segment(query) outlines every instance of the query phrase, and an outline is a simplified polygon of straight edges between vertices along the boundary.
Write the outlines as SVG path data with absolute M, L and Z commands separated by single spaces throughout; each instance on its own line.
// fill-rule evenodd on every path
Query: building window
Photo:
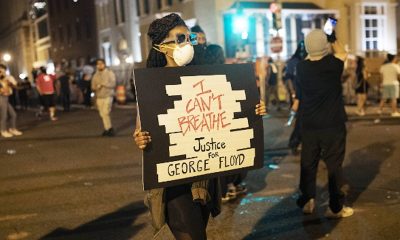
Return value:
M 123 24 L 125 21 L 125 11 L 124 0 L 119 0 L 120 14 L 120 19 Z
M 173 2 L 173 0 L 167 0 L 167 2 L 168 6 L 172 6 Z
M 106 28 L 108 26 L 109 22 L 108 19 L 109 21 L 109 17 L 108 10 L 107 6 L 103 4 L 101 8 L 101 15 L 103 22 L 103 28 Z
M 157 8 L 158 10 L 162 9 L 162 0 L 157 0 Z
M 375 3 L 372 4 L 366 3 L 362 5 L 361 15 L 362 31 L 362 40 L 363 48 L 362 46 L 363 51 L 376 51 L 383 50 L 383 42 L 384 34 L 383 29 L 387 29 L 386 28 L 384 20 L 385 10 L 383 4 Z
M 115 24 L 117 25 L 125 22 L 124 1 L 125 0 L 114 0 L 114 6 Z
M 104 59 L 107 66 L 110 66 L 112 63 L 112 53 L 111 44 L 108 40 L 108 38 L 104 38 L 102 45 L 102 55 Z
M 144 11 L 146 15 L 147 13 L 147 16 L 150 12 L 150 7 L 149 0 L 145 0 L 144 3 Z
M 119 18 L 118 16 L 119 14 L 118 9 L 119 11 L 118 6 L 118 0 L 114 0 L 114 12 L 115 24 L 118 25 L 119 23 Z
M 141 4 L 140 0 L 136 0 L 136 6 L 137 12 L 137 16 L 141 16 L 141 10 L 140 12 L 141 7 L 140 2 Z
M 44 18 L 44 19 L 38 22 L 37 24 L 38 34 L 38 38 L 41 39 L 47 37 L 49 35 L 48 31 L 47 18 Z

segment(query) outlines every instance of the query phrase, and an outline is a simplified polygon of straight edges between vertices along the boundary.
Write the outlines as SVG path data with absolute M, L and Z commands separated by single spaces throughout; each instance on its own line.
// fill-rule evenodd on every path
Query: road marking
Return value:
M 16 240 L 23 239 L 29 236 L 29 233 L 25 232 L 17 232 L 19 233 L 14 233 L 7 236 L 6 240 Z
M 38 215 L 39 214 L 36 213 L 32 214 L 28 214 L 12 215 L 0 216 L 0 222 L 2 221 L 19 220 L 23 220 L 29 218 L 34 217 Z
M 286 188 L 282 189 L 272 190 L 264 191 L 260 191 L 253 194 L 253 196 L 261 196 L 259 195 L 265 196 L 278 195 L 291 194 L 293 193 L 298 189 L 294 188 Z

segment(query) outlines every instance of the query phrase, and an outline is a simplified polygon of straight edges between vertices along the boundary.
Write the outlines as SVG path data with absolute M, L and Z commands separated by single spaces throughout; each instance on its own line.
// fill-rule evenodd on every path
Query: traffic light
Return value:
M 241 14 L 240 15 L 236 14 L 234 17 L 233 25 L 233 29 L 234 33 L 238 33 L 242 34 L 244 32 L 248 32 L 248 21 L 247 17 Z
M 245 14 L 244 15 L 242 10 L 238 11 L 237 12 L 234 16 L 233 21 L 233 32 L 236 34 L 240 34 L 241 38 L 241 39 L 246 40 L 248 37 L 249 25 L 249 21 L 248 17 Z

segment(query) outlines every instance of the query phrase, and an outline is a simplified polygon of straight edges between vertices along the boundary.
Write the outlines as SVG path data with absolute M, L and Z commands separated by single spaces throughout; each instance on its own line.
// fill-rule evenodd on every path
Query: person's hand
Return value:
M 150 132 L 142 131 L 140 130 L 142 129 L 136 129 L 134 132 L 133 136 L 136 144 L 138 147 L 138 148 L 142 150 L 146 148 L 147 144 L 151 142 L 151 137 L 149 133 Z
M 255 113 L 258 115 L 265 115 L 267 114 L 266 107 L 264 101 L 260 100 L 260 103 L 256 105 Z

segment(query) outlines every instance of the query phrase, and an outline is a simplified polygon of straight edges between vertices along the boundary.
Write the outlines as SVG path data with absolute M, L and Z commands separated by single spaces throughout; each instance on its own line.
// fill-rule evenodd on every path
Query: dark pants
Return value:
M 270 102 L 271 96 L 273 96 L 276 102 L 277 108 L 280 108 L 280 103 L 278 91 L 278 86 L 276 85 L 267 85 L 266 88 L 266 96 L 265 103 L 267 108 L 270 107 Z
M 336 213 L 342 209 L 344 201 L 344 194 L 341 190 L 343 178 L 342 169 L 342 164 L 345 156 L 346 134 L 345 126 L 339 128 L 323 130 L 302 130 L 302 137 L 301 168 L 300 184 L 300 188 L 302 195 L 298 201 L 298 206 L 303 207 L 310 198 L 315 198 L 316 194 L 316 179 L 319 161 L 322 157 L 326 164 L 328 172 L 329 190 L 330 198 L 329 205 L 331 210 Z
M 83 95 L 84 101 L 84 105 L 88 107 L 92 106 L 91 105 L 91 92 L 92 94 L 91 87 L 91 81 L 87 81 L 83 80 L 81 84 L 81 88 Z
M 70 111 L 70 92 L 68 91 L 63 91 L 61 95 L 61 98 L 64 111 Z
M 288 146 L 292 149 L 297 149 L 297 148 L 301 143 L 301 119 L 299 115 L 300 114 L 297 114 L 295 122 L 295 125 L 290 137 Z
M 189 184 L 166 188 L 167 212 L 167 222 L 172 232 L 177 240 L 207 240 L 206 232 L 206 228 L 209 218 L 210 212 L 206 206 L 203 206 L 199 203 L 193 201 L 191 190 L 191 186 Z
M 232 183 L 235 187 L 236 186 L 242 183 L 244 179 L 247 175 L 247 171 L 244 171 L 244 172 L 236 174 L 225 176 L 220 177 L 221 191 L 222 196 L 225 197 L 228 191 L 228 184 Z
M 8 98 L 8 100 L 12 107 L 15 109 L 17 105 L 17 97 L 15 91 L 13 91 L 13 92 Z
M 24 90 L 19 90 L 18 93 L 20 103 L 21 107 L 21 109 L 22 109 L 26 110 L 28 107 L 28 99 L 27 90 L 23 89 Z

